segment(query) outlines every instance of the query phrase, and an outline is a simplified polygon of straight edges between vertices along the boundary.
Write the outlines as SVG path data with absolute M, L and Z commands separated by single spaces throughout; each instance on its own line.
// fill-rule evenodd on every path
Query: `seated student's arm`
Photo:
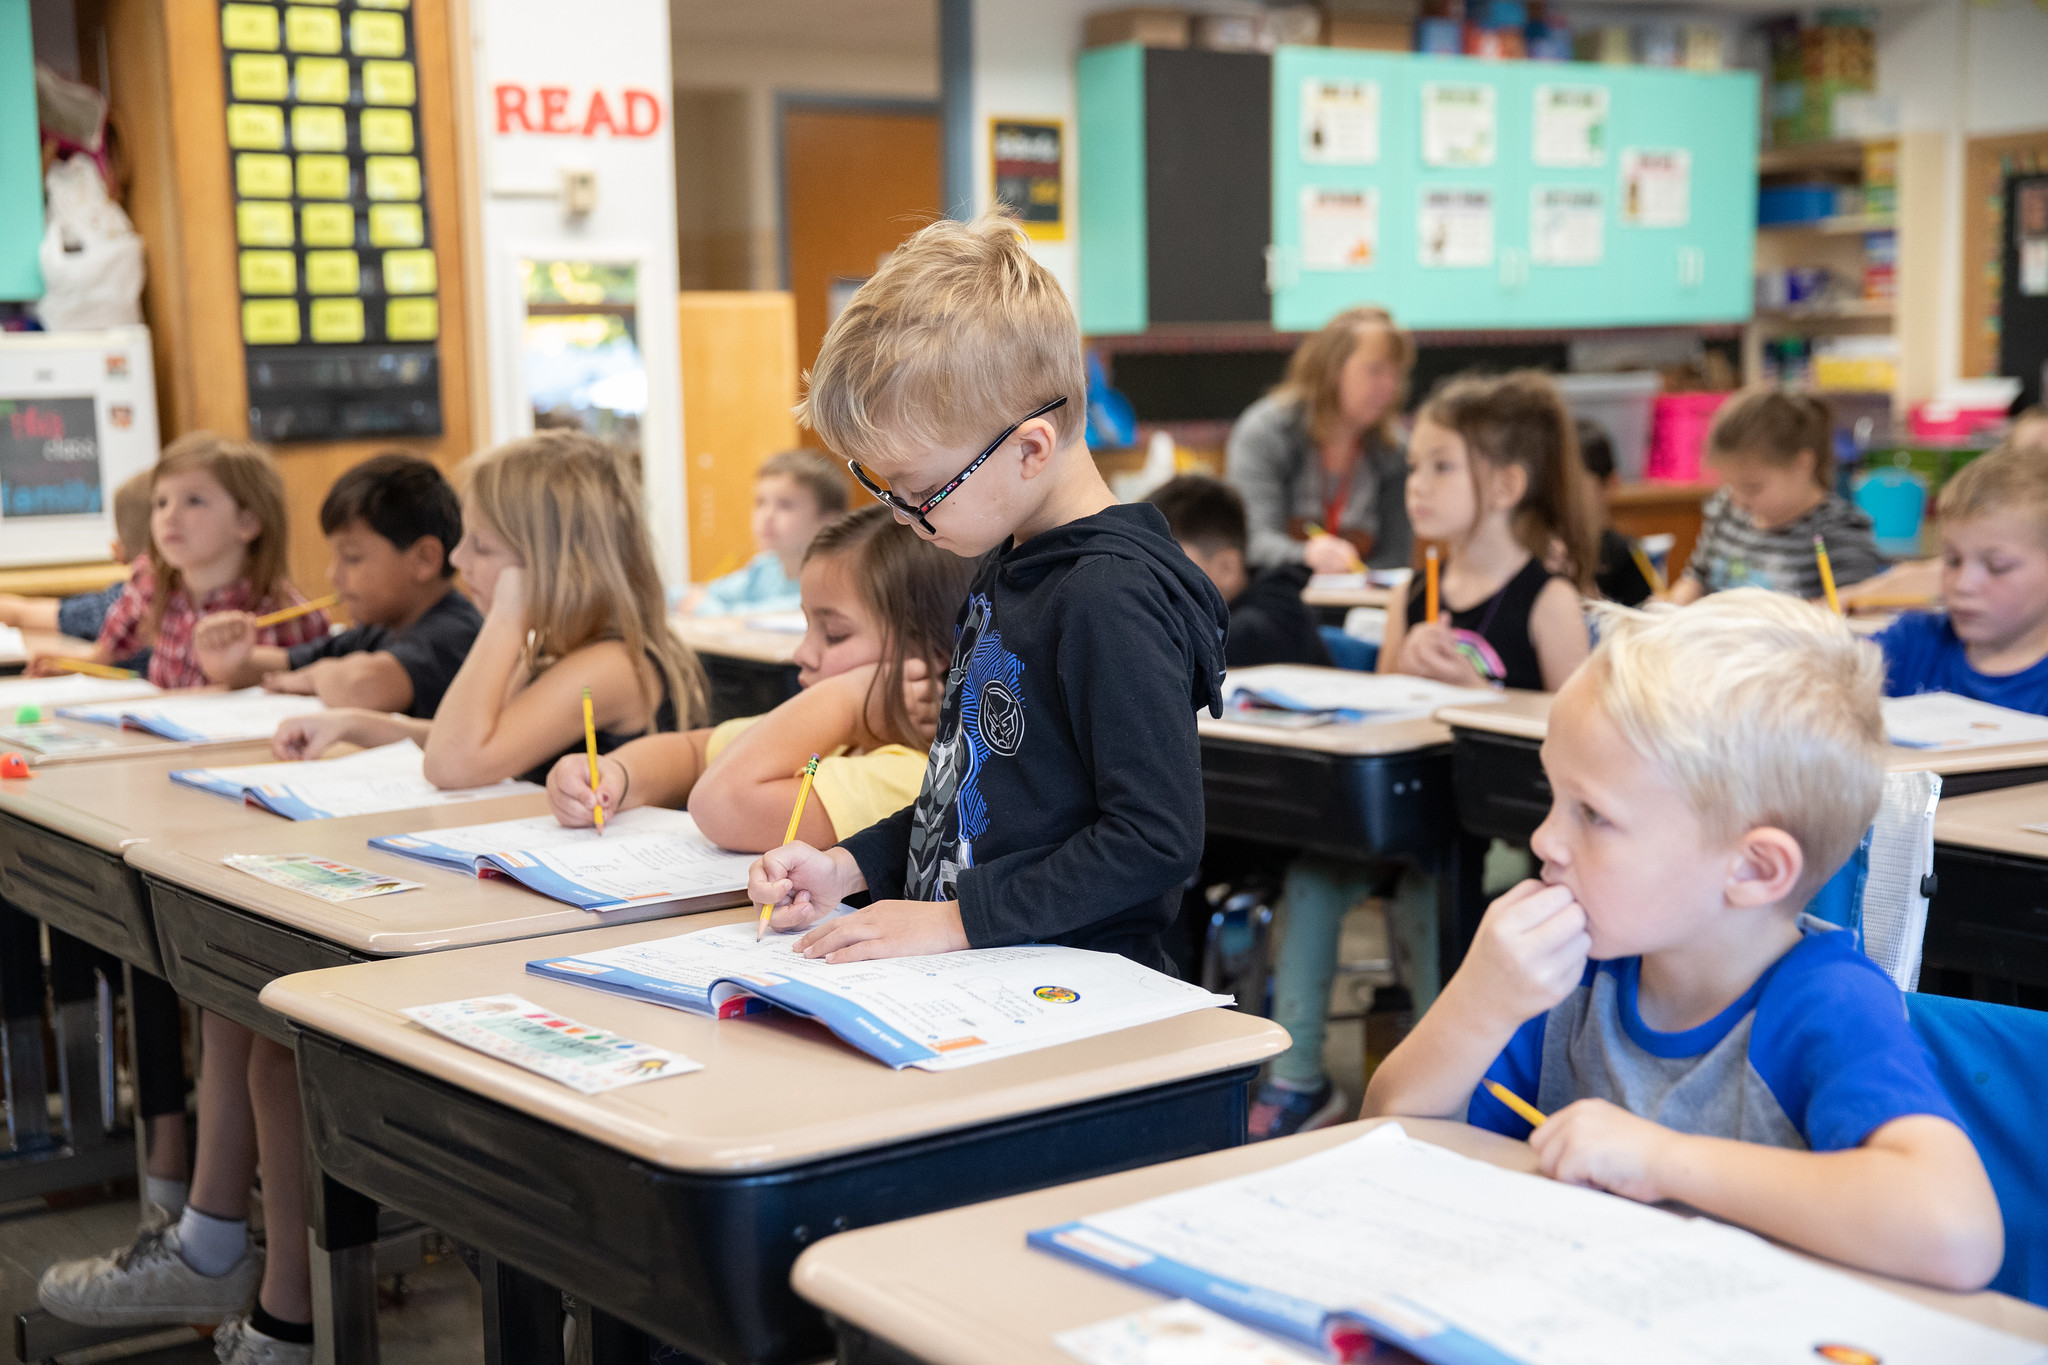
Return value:
M 1537 655 L 1545 692 L 1556 692 L 1590 654 L 1591 642 L 1578 592 L 1566 578 L 1551 578 L 1540 591 L 1532 607 L 1529 627 L 1532 643 Z
M 255 686 L 265 675 L 288 668 L 288 652 L 284 647 L 259 643 L 255 616 L 251 612 L 216 612 L 201 619 L 194 628 L 193 647 L 195 658 L 210 681 L 233 688 Z
M 1484 683 L 1464 656 L 1455 649 L 1449 627 L 1443 623 L 1422 622 L 1409 627 L 1406 617 L 1408 596 L 1388 603 L 1385 626 L 1375 671 L 1384 674 L 1401 674 L 1426 677 L 1460 686 L 1476 686 Z M 1419 581 L 1411 581 L 1407 591 L 1409 595 L 1426 591 Z
M 1839 595 L 1846 610 L 1853 611 L 1868 602 L 1888 607 L 1933 605 L 1940 597 L 1940 559 L 1924 559 L 1900 563 L 1841 591 Z
M 1691 604 L 1706 595 L 1706 587 L 1703 581 L 1689 569 L 1669 588 L 1664 600 L 1679 606 Z
M 53 632 L 58 630 L 59 598 L 21 596 L 13 594 L 0 594 L 0 624 L 26 630 Z
M 593 804 L 601 801 L 608 816 L 640 806 L 684 808 L 707 765 L 711 726 L 684 732 L 664 732 L 637 738 L 598 758 L 600 781 L 593 793 L 586 753 L 564 753 L 550 770 L 547 785 L 551 811 L 563 827 L 582 828 L 594 826 Z
M 1465 958 L 1436 1001 L 1372 1075 L 1362 1105 L 1362 1117 L 1397 1116 L 1464 1119 L 1477 1085 L 1525 1022 L 1547 1012 L 1567 997 L 1583 978 L 1590 942 L 1584 914 L 1568 889 L 1529 880 L 1512 888 L 1488 906 Z
M 110 665 L 134 657 L 151 644 L 143 637 L 150 602 L 141 582 L 132 579 L 108 611 L 95 645 L 88 658 L 94 662 Z M 26 671 L 31 676 L 46 676 L 61 671 L 53 660 L 40 656 L 32 658 Z
M 2003 1257 L 2003 1222 L 1995 1194 L 1970 1139 L 1952 1121 L 1929 1114 L 1906 1115 L 1884 1123 L 1854 1148 L 1819 1153 L 1675 1132 L 1604 1101 L 1588 1099 L 1569 1105 L 1531 1135 L 1542 1172 L 1562 1181 L 1599 1188 L 1647 1202 L 1675 1200 L 1816 1254 L 1862 1268 L 1960 1291 L 1978 1290 L 1996 1273 Z
M 468 655 L 445 694 L 425 746 L 424 776 L 443 789 L 482 786 L 512 777 L 550 761 L 584 737 L 581 691 L 591 689 L 596 728 L 618 731 L 644 729 L 650 720 L 648 701 L 640 687 L 640 669 L 619 641 L 604 641 L 579 649 L 522 687 L 519 674 L 527 629 L 524 569 L 503 569 L 493 591 L 493 606 Z
M 412 677 L 392 653 L 381 650 L 368 650 L 314 660 L 298 668 L 287 667 L 264 673 L 260 680 L 265 689 L 280 693 L 315 696 L 330 706 L 354 707 L 383 712 L 408 712 L 415 696 Z
M 337 744 L 350 743 L 366 749 L 410 739 L 424 747 L 430 728 L 429 723 L 403 716 L 356 709 L 334 709 L 291 718 L 283 722 L 273 736 L 272 749 L 278 759 L 291 761 L 317 759 Z

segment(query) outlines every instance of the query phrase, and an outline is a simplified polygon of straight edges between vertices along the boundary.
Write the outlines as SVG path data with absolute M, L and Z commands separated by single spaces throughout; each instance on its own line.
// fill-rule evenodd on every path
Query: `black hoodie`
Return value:
M 1213 586 L 1182 552 L 1158 509 L 1143 503 L 1110 507 L 988 556 L 978 571 L 960 615 L 939 727 L 916 804 L 843 841 L 863 872 L 872 899 L 959 900 L 967 940 L 975 947 L 1047 942 L 1120 953 L 1148 966 L 1170 971 L 1158 936 L 1177 914 L 1182 886 L 1199 862 L 1205 833 L 1195 708 L 1220 714 L 1226 608 Z

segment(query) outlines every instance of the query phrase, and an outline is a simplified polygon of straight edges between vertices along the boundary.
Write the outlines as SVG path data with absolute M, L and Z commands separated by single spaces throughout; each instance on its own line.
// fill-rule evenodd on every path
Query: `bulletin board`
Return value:
M 2000 373 L 2001 322 L 2006 293 L 2008 181 L 2013 177 L 2048 174 L 2048 131 L 1970 139 L 1966 153 L 1964 219 L 1963 317 L 1961 371 L 1965 376 L 1990 376 Z
M 273 442 L 442 433 L 438 343 L 441 328 L 439 271 L 431 235 L 418 115 L 419 85 L 410 0 L 317 0 L 283 5 L 261 0 L 226 0 L 219 8 L 227 93 L 225 125 L 231 168 L 241 330 L 247 370 L 251 436 Z

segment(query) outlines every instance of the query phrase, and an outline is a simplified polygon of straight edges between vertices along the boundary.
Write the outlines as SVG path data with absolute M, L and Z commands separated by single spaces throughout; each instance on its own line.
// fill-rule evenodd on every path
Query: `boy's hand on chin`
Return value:
M 839 963 L 950 952 L 970 948 L 962 924 L 958 902 L 882 901 L 824 924 L 799 941 L 795 949 L 804 957 Z
M 1585 915 L 1568 887 L 1547 884 L 1531 879 L 1511 888 L 1489 906 L 1453 983 L 1462 982 L 1480 1008 L 1495 1012 L 1515 1026 L 1556 1006 L 1581 982 L 1591 944 Z
M 1538 1158 L 1540 1172 L 1558 1181 L 1599 1189 L 1647 1203 L 1665 1199 L 1658 1175 L 1663 1158 L 1682 1135 L 1604 1100 L 1591 1098 L 1575 1101 L 1535 1128 L 1529 1140 Z

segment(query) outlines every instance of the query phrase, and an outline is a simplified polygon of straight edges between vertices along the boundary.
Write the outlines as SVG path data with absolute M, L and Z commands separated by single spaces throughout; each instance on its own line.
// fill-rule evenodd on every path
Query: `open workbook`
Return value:
M 187 693 L 127 701 L 112 701 L 60 706 L 57 714 L 75 720 L 121 728 L 138 729 L 178 743 L 213 743 L 270 738 L 284 721 L 325 709 L 324 703 L 313 697 L 268 692 L 258 686 L 225 693 L 207 692 Z
M 753 855 L 725 850 L 707 840 L 686 812 L 644 806 L 609 818 L 606 830 L 562 828 L 551 815 L 370 839 L 372 848 L 482 876 L 508 878 L 549 897 L 583 909 L 602 912 L 676 901 L 682 910 L 730 906 L 742 900 Z
M 840 964 L 802 958 L 793 951 L 801 933 L 774 934 L 757 943 L 755 923 L 745 922 L 574 956 L 530 961 L 529 973 L 725 1019 L 773 1005 L 817 1020 L 845 1041 L 894 1068 L 954 1069 L 1229 1003 L 1230 999 L 1148 969 L 1118 955 L 1051 945 L 1029 945 Z
M 1290 665 L 1269 665 L 1228 670 L 1224 685 L 1225 703 L 1235 708 L 1261 708 L 1327 716 L 1332 719 L 1379 722 L 1428 717 L 1444 706 L 1495 703 L 1501 696 L 1491 689 L 1456 687 L 1420 677 Z
M 1992 747 L 2048 740 L 2048 718 L 1944 692 L 1935 692 L 1886 699 L 1882 704 L 1887 736 L 1892 744 L 1915 749 L 1952 750 Z
M 0 719 L 30 724 L 16 714 L 24 707 L 52 709 L 113 701 L 129 701 L 161 695 L 160 690 L 140 677 L 129 679 L 103 678 L 77 674 L 47 677 L 0 679 Z
M 509 780 L 483 787 L 447 790 L 436 787 L 423 776 L 423 752 L 409 739 L 333 759 L 173 771 L 171 781 L 260 807 L 294 821 L 324 819 L 449 805 L 541 791 L 533 783 Z
M 1290 1163 L 1032 1232 L 1029 1244 L 1173 1297 L 1190 1299 L 1254 1327 L 1336 1357 L 1352 1353 L 1369 1337 L 1392 1342 L 1433 1365 L 1772 1365 L 1824 1361 L 1917 1365 L 2044 1365 L 2047 1348 L 1895 1296 L 1736 1228 L 1487 1164 L 1411 1138 L 1395 1123 L 1355 1140 Z

